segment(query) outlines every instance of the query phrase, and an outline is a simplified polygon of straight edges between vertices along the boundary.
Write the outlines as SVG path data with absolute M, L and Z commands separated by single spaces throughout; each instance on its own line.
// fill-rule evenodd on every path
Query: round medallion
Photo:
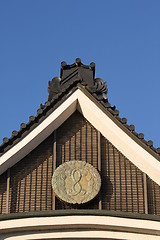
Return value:
M 60 165 L 55 171 L 52 178 L 52 186 L 56 196 L 61 200 L 68 203 L 73 204 L 82 204 L 87 202 L 91 200 L 96 197 L 96 196 L 99 192 L 101 185 L 101 180 L 100 176 L 98 172 L 92 165 L 87 163 L 84 161 L 79 161 L 76 160 L 72 161 L 66 162 Z

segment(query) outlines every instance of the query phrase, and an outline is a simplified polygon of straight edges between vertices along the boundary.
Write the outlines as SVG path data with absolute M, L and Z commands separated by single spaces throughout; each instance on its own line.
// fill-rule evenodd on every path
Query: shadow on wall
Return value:
M 110 202 L 113 192 L 113 185 L 108 176 L 103 176 L 102 174 L 102 190 L 105 197 L 106 195 L 106 202 Z

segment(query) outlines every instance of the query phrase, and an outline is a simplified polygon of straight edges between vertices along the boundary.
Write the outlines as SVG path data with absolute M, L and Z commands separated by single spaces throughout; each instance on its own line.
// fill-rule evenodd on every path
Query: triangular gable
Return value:
M 23 139 L 9 150 L 5 154 L 1 156 L 0 161 L 1 164 L 0 169 L 1 173 L 3 172 L 20 160 L 25 156 L 37 146 L 56 129 L 76 110 L 78 105 L 84 117 L 106 138 L 124 155 L 134 164 L 141 170 L 147 174 L 153 180 L 160 185 L 160 177 L 159 179 L 160 171 L 160 162 L 153 156 L 137 143 L 114 122 L 110 117 L 99 108 L 82 90 L 78 88 L 71 96 L 67 99 L 51 114 L 38 126 Z
M 11 191 L 9 208 L 9 212 L 40 211 L 53 210 L 55 205 L 55 210 L 62 209 L 67 209 L 66 205 L 58 199 L 54 199 L 52 195 L 52 187 L 51 180 L 56 166 L 57 169 L 60 165 L 69 161 L 78 160 L 87 162 L 100 171 L 101 175 L 102 183 L 100 195 L 101 196 L 100 203 L 98 197 L 83 207 L 83 209 L 99 209 L 145 213 L 144 202 L 144 182 L 143 173 L 124 156 L 106 139 L 77 111 L 76 111 L 54 132 L 36 148 L 20 161 L 12 167 L 10 169 L 10 187 Z M 148 213 L 159 213 L 158 204 L 157 202 L 156 206 L 150 207 L 149 206 Z M 6 171 L 0 180 L 5 186 L 6 181 L 5 182 Z M 158 194 L 152 194 L 150 190 L 148 193 L 152 196 L 158 196 Z M 56 143 L 56 152 L 53 150 Z M 6 189 L 4 185 L 3 190 L 5 194 L 5 189 Z M 3 203 L 5 198 L 1 198 Z M 148 205 L 153 202 L 148 201 Z M 2 210 L 5 212 L 5 206 Z
M 67 93 L 62 99 L 54 111 L 49 114 L 23 138 L 7 151 L 0 157 L 0 174 L 2 173 L 19 161 L 41 143 L 45 139 L 67 119 L 74 112 L 78 109 L 87 120 L 107 139 L 127 158 L 142 171 L 144 172 L 152 179 L 158 184 L 160 185 L 160 168 L 159 155 L 157 154 L 149 148 L 147 148 L 145 144 L 137 138 L 114 117 L 112 113 L 105 108 L 104 103 L 103 105 L 96 99 L 98 98 L 101 100 L 105 92 L 105 85 L 101 83 L 101 80 L 93 86 L 88 86 L 91 84 L 81 80 L 82 81 L 77 80 L 78 72 L 76 69 L 76 75 L 74 75 L 73 80 L 70 84 L 69 89 Z M 63 94 L 68 88 L 68 86 L 66 86 L 67 78 L 65 75 L 64 84 L 62 90 Z M 58 99 L 59 93 L 53 92 L 52 94 Z M 96 90 L 99 96 L 95 98 Z M 71 86 L 76 82 L 76 87 Z M 88 91 L 92 90 L 93 94 L 89 93 Z M 69 76 L 73 75 L 69 71 Z M 59 91 L 59 85 L 56 90 Z M 85 78 L 86 71 L 83 77 Z M 104 102 L 106 103 L 106 97 Z

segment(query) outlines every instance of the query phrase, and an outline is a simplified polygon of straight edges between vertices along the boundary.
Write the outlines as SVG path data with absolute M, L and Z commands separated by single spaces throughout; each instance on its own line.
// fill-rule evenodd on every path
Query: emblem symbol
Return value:
M 84 161 L 73 160 L 75 161 L 72 161 L 66 162 L 60 165 L 55 171 L 52 178 L 52 186 L 56 196 L 61 200 L 68 203 L 73 204 L 80 204 L 85 203 L 91 200 L 96 197 L 99 192 L 101 185 L 101 180 L 100 176 L 98 172 L 92 165 L 87 163 Z

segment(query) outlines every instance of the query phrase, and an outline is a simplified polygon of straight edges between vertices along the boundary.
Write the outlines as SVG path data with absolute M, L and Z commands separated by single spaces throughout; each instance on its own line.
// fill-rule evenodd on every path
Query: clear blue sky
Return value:
M 108 98 L 112 105 L 116 105 L 120 112 L 120 116 L 127 118 L 129 124 L 135 124 L 137 133 L 143 132 L 146 140 L 153 139 L 155 148 L 160 146 L 160 37 L 160 0 L 143 0 L 136 1 L 126 0 L 102 0 L 98 1 L 83 0 L 79 1 L 65 0 L 30 0 L 26 1 L 22 0 L 0 0 L 0 104 L 1 108 L 0 115 L 0 144 L 2 141 L 3 137 L 10 137 L 13 130 L 19 130 L 21 122 L 27 123 L 30 115 L 36 115 L 36 111 L 39 107 L 40 103 L 47 101 L 48 95 L 47 89 L 49 80 L 59 75 L 61 61 L 65 60 L 69 64 L 74 62 L 75 58 L 80 57 L 83 63 L 88 64 L 93 61 L 96 63 L 96 77 L 101 77 L 108 83 Z

